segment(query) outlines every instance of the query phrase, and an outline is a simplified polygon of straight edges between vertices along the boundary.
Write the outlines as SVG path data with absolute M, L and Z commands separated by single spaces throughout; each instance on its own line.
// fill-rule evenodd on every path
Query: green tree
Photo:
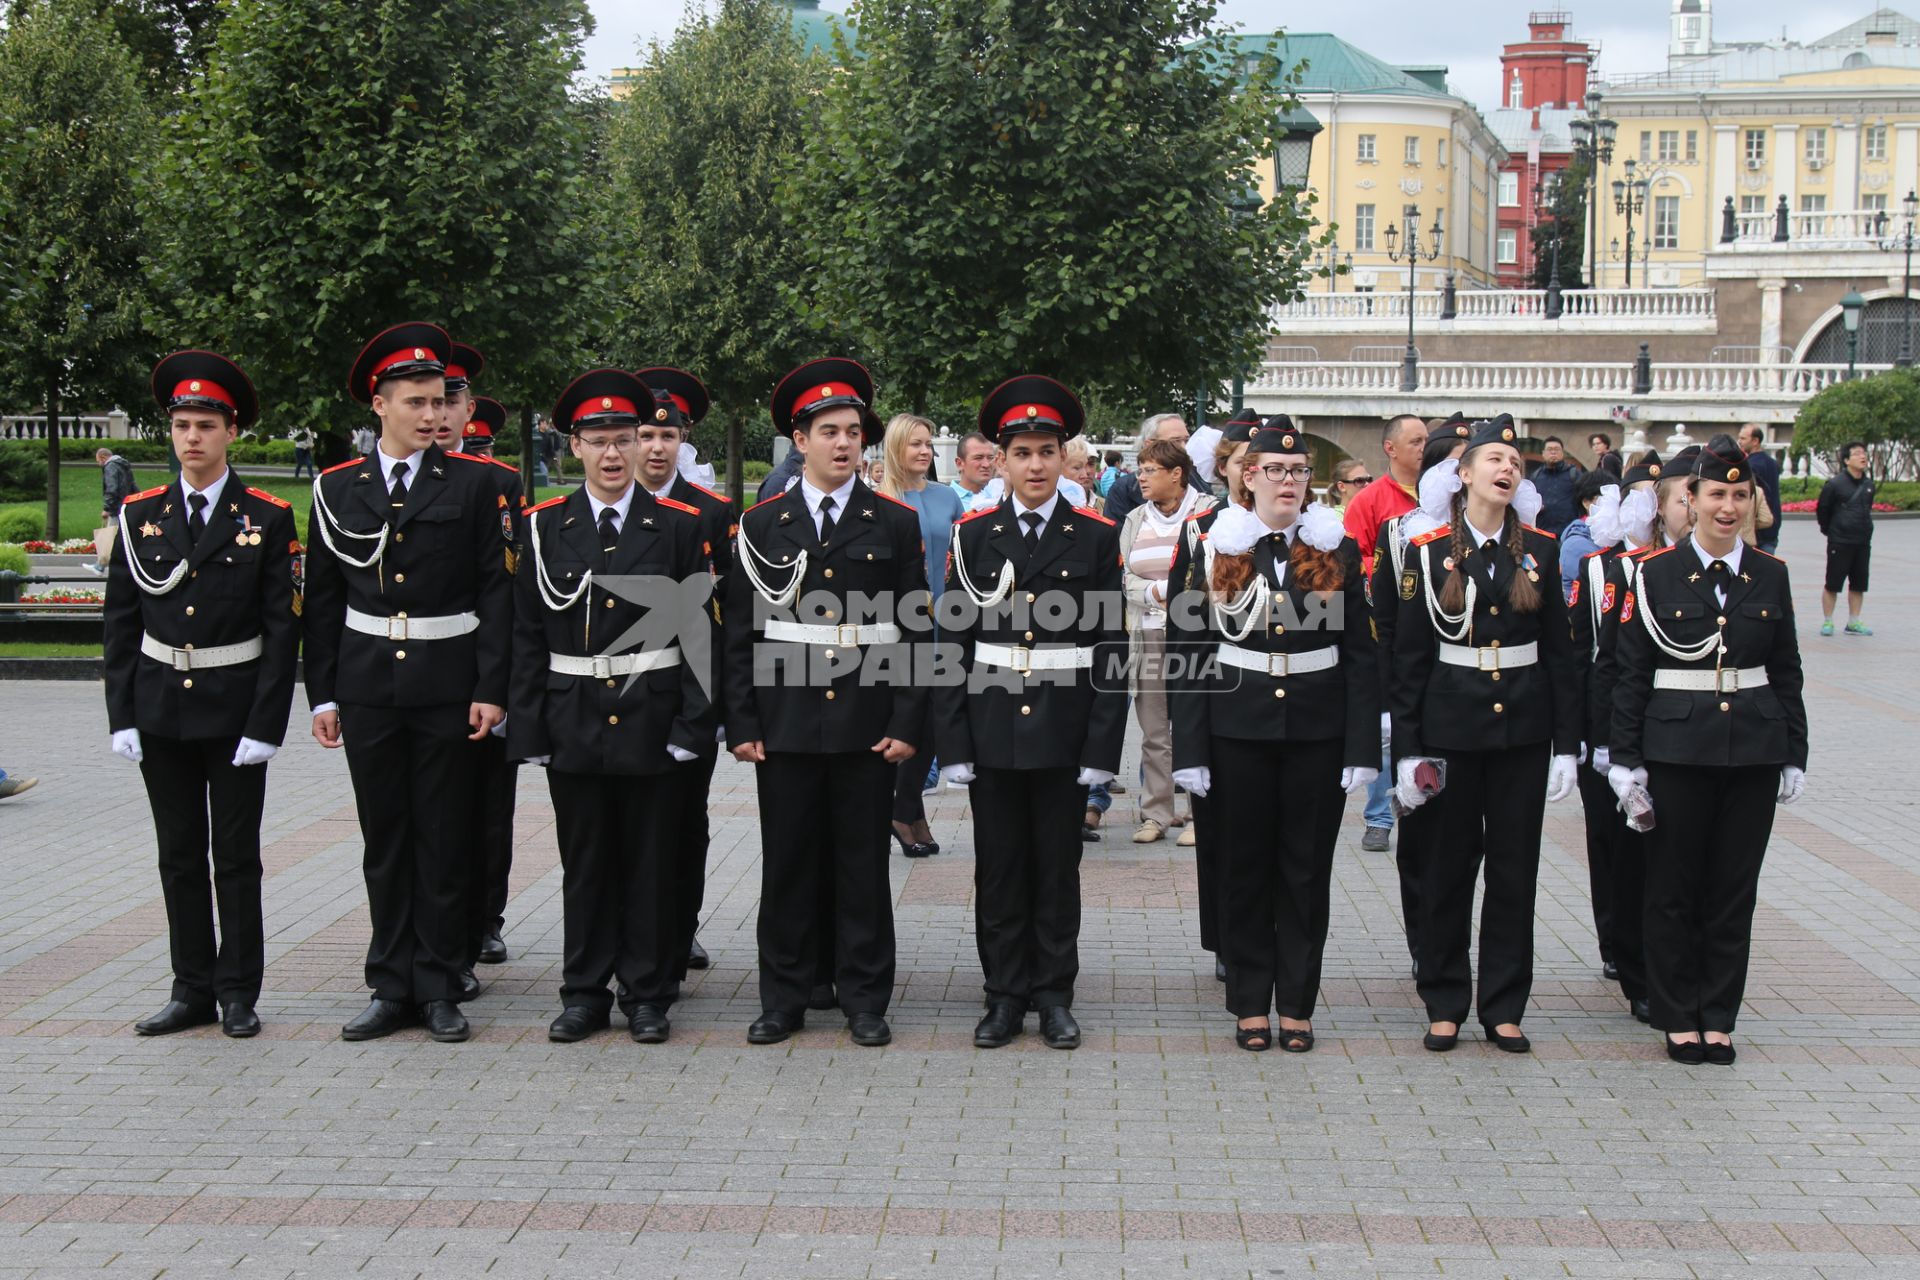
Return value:
M 1576 159 L 1562 173 L 1555 185 L 1554 199 L 1544 212 L 1546 216 L 1530 230 L 1535 256 L 1533 287 L 1545 290 L 1550 284 L 1555 238 L 1559 240 L 1558 260 L 1560 284 L 1563 290 L 1585 288 L 1583 271 L 1585 256 L 1587 206 L 1586 191 L 1587 163 Z
M 791 9 L 777 0 L 723 0 L 716 12 L 692 4 L 670 43 L 649 46 L 634 94 L 614 106 L 609 134 L 605 243 L 613 246 L 613 272 L 623 287 L 609 354 L 626 367 L 669 363 L 700 375 L 714 397 L 714 411 L 696 442 L 730 458 L 729 484 L 738 484 L 742 455 L 766 456 L 772 432 L 763 407 L 775 378 L 821 349 L 822 339 L 793 310 L 786 293 L 800 284 L 806 266 L 792 216 L 775 199 L 781 183 L 803 162 L 818 113 L 818 91 L 828 72 L 824 59 L 806 57 L 791 25 Z
M 582 0 L 452 0 L 431 6 L 393 0 L 233 0 L 206 69 L 174 123 L 162 179 L 174 216 L 165 255 L 167 291 L 183 311 L 182 339 L 230 352 L 260 386 L 270 432 L 301 423 L 337 429 L 352 422 L 343 378 L 359 346 L 381 328 L 404 319 L 433 319 L 488 355 L 481 391 L 524 410 L 546 405 L 583 357 L 583 323 L 594 285 L 585 180 L 593 149 L 594 110 L 571 94 L 588 15 Z
M 1230 206 L 1271 166 L 1286 77 L 1263 44 L 1230 38 L 1204 0 L 858 0 L 849 11 L 860 37 L 857 61 L 840 41 L 841 72 L 827 84 L 821 131 L 786 196 L 809 252 L 809 268 L 792 293 L 807 316 L 846 327 L 896 388 L 916 405 L 947 395 L 973 400 L 1013 371 L 1046 372 L 1080 388 L 1162 403 L 1174 389 L 1220 379 L 1257 358 L 1270 305 L 1297 295 L 1314 242 L 1302 201 L 1287 197 L 1237 217 Z
M 1838 465 L 1838 449 L 1844 444 L 1855 440 L 1867 445 L 1871 472 L 1884 479 L 1903 480 L 1920 477 L 1920 371 L 1897 369 L 1875 375 L 1834 383 L 1812 396 L 1796 415 L 1793 444 L 1796 453 L 1803 451 L 1826 456 L 1830 466 Z
M 144 330 L 144 246 L 140 175 L 147 172 L 152 125 L 134 59 L 89 0 L 34 0 L 13 5 L 0 47 L 0 117 L 12 142 L 0 149 L 0 243 L 10 263 L 0 295 L 0 391 L 16 403 L 42 402 L 50 425 L 57 424 L 63 403 L 85 396 L 127 403 L 139 385 L 136 371 L 148 346 Z M 48 430 L 47 536 L 59 531 L 60 463 L 58 432 Z

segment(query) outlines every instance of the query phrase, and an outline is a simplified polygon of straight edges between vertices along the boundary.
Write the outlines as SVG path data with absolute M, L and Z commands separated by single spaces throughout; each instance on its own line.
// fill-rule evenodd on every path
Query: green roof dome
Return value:
M 818 0 L 784 0 L 792 12 L 792 28 L 801 41 L 803 53 L 810 55 L 816 52 L 828 57 L 833 55 L 833 31 L 844 22 L 840 15 L 822 10 Z M 852 33 L 849 25 L 847 31 L 850 38 Z

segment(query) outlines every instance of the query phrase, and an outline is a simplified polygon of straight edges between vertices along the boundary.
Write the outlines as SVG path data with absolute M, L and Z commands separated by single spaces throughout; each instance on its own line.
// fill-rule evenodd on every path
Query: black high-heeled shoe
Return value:
M 1236 1027 L 1235 1040 L 1239 1048 L 1252 1052 L 1265 1052 L 1272 1046 L 1273 1034 L 1270 1024 L 1251 1027 Z
M 1292 1054 L 1308 1053 L 1313 1049 L 1315 1042 L 1314 1032 L 1309 1028 L 1290 1028 L 1282 1026 L 1277 1029 L 1279 1045 L 1283 1051 Z
M 900 845 L 902 853 L 909 858 L 922 858 L 938 852 L 938 844 L 911 842 L 896 829 L 893 833 L 894 840 Z

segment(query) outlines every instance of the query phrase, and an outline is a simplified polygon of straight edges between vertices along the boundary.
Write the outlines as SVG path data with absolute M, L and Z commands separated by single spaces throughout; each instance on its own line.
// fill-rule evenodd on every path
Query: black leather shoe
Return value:
M 1531 1048 L 1530 1040 L 1523 1034 L 1508 1036 L 1497 1032 L 1492 1025 L 1482 1023 L 1484 1034 L 1488 1042 L 1505 1052 L 1517 1054 L 1530 1052 Z
M 767 1010 L 748 1028 L 747 1037 L 750 1044 L 767 1045 L 783 1042 L 795 1032 L 804 1027 L 804 1013 L 775 1010 Z
M 1216 958 L 1214 962 L 1214 972 L 1213 974 L 1215 981 L 1223 983 L 1227 981 L 1227 969 L 1223 960 Z
M 1699 1065 L 1705 1061 L 1705 1050 L 1700 1041 L 1678 1042 L 1668 1037 L 1665 1041 L 1667 1054 L 1673 1061 L 1686 1065 Z
M 892 1037 L 889 1025 L 882 1014 L 867 1012 L 859 1012 L 848 1015 L 848 1026 L 853 1042 L 857 1045 L 865 1047 L 879 1047 L 890 1043 Z
M 1423 1047 L 1432 1052 L 1448 1052 L 1455 1048 L 1458 1042 L 1458 1032 L 1442 1034 L 1430 1029 L 1423 1037 Z
M 837 993 L 833 983 L 820 983 L 811 988 L 807 1006 L 810 1010 L 831 1010 L 837 1008 Z
M 134 1025 L 136 1032 L 143 1036 L 167 1035 L 216 1022 L 218 1018 L 215 1008 L 210 1004 L 203 1006 L 171 999 L 158 1013 Z
M 578 1042 L 609 1026 L 609 1014 L 605 1011 L 579 1006 L 569 1006 L 550 1024 L 548 1033 L 550 1041 L 562 1043 Z
M 694 970 L 704 970 L 710 967 L 711 961 L 708 953 L 696 938 L 691 941 L 687 962 L 687 968 Z
M 667 1042 L 670 1034 L 670 1022 L 664 1007 L 651 1004 L 638 1004 L 629 1015 L 629 1029 L 631 1038 L 637 1043 L 654 1044 Z
M 1644 997 L 1630 1001 L 1630 1010 L 1633 1016 L 1640 1022 L 1644 1024 L 1650 1024 L 1651 1019 L 1650 1010 L 1650 1004 L 1647 998 Z
M 501 934 L 498 928 L 487 932 L 480 944 L 477 958 L 478 962 L 493 965 L 505 963 L 509 956 Z
M 471 1034 L 470 1026 L 454 1001 L 450 1000 L 429 1001 L 422 1010 L 422 1017 L 428 1032 L 433 1040 L 444 1043 L 456 1043 L 468 1040 Z
M 1021 1029 L 1024 1018 L 1024 1007 L 1020 1001 L 1008 998 L 1000 998 L 989 1001 L 986 1014 L 976 1026 L 972 1043 L 978 1048 L 999 1048 L 1009 1044 Z
M 478 998 L 483 989 L 472 967 L 466 967 L 459 972 L 459 990 L 454 1003 L 465 1003 Z
M 1708 1064 L 1730 1066 L 1736 1061 L 1736 1050 L 1731 1043 L 1722 1044 L 1708 1041 L 1704 1047 L 1704 1061 Z
M 223 1034 L 231 1038 L 249 1038 L 259 1034 L 261 1027 L 260 1020 L 251 1005 L 234 1002 L 223 1007 L 221 1022 Z
M 363 1041 L 385 1037 L 417 1023 L 418 1015 L 413 1007 L 403 1002 L 374 998 L 366 1009 L 342 1028 L 342 1040 Z
M 1620 974 L 1618 967 L 1611 959 L 1603 960 L 1603 978 L 1608 981 L 1619 982 Z
M 1039 1028 L 1042 1040 L 1049 1048 L 1068 1050 L 1078 1048 L 1081 1042 L 1081 1031 L 1067 1006 L 1049 1006 L 1039 1010 Z

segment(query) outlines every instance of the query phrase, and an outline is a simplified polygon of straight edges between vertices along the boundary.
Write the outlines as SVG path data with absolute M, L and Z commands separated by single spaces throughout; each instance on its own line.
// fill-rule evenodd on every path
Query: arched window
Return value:
M 1856 359 L 1859 364 L 1891 364 L 1901 351 L 1905 318 L 1902 297 L 1890 297 L 1869 300 L 1861 318 Z M 1843 364 L 1847 362 L 1847 336 L 1840 316 L 1835 316 L 1808 346 L 1802 362 L 1810 364 Z M 1912 301 L 1915 347 L 1920 350 L 1920 297 Z

